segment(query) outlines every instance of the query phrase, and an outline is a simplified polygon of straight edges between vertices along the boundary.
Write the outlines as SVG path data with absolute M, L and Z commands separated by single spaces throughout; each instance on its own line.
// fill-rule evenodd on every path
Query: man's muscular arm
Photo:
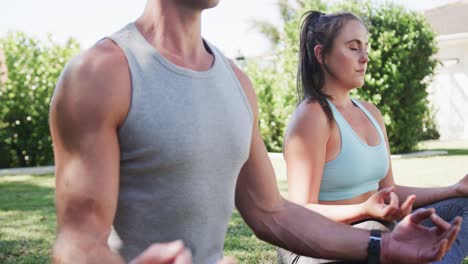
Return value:
M 51 103 L 50 120 L 50 128 L 53 140 L 56 171 L 56 204 L 58 228 L 56 241 L 53 250 L 53 261 L 60 263 L 101 263 L 108 261 L 112 263 L 124 262 L 119 256 L 111 252 L 107 245 L 107 241 L 116 209 L 119 177 L 119 149 L 117 137 L 117 127 L 125 119 L 130 103 L 130 79 L 125 58 L 117 46 L 109 40 L 104 40 L 69 62 L 59 80 Z

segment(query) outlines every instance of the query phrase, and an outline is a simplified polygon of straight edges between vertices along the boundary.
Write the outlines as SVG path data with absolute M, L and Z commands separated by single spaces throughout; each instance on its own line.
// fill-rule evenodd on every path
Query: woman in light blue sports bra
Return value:
M 388 142 L 382 115 L 373 104 L 349 97 L 353 89 L 363 86 L 368 60 L 368 31 L 361 19 L 351 13 L 345 12 L 329 14 L 313 11 L 306 13 L 301 29 L 298 80 L 298 89 L 302 99 L 292 116 L 285 135 L 284 152 L 287 168 L 289 199 L 336 221 L 367 229 L 376 229 L 387 230 L 393 227 L 392 223 L 401 219 L 415 208 L 422 207 L 432 207 L 436 209 L 436 213 L 449 222 L 459 215 L 464 219 L 461 231 L 451 249 L 439 263 L 461 263 L 468 253 L 468 175 L 455 185 L 445 188 L 419 188 L 396 185 L 393 179 Z M 283 249 L 278 249 L 279 263 L 322 263 L 327 261 L 300 256 Z

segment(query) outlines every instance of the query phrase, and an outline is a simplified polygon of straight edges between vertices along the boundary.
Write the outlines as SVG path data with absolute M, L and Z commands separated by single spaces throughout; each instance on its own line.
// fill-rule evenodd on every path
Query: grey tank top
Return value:
M 166 59 L 146 41 L 135 25 L 131 23 L 110 37 L 122 50 L 126 57 L 130 69 L 132 92 L 131 105 L 127 118 L 118 132 L 120 151 L 120 178 L 118 204 L 113 226 L 120 241 L 114 248 L 128 261 L 139 254 L 153 242 L 166 242 L 181 239 L 192 252 L 194 264 L 213 264 L 222 257 L 225 234 L 234 206 L 234 194 L 237 178 L 241 168 L 249 156 L 253 119 L 252 112 L 247 98 L 228 60 L 213 46 L 205 41 L 205 46 L 214 57 L 214 63 L 208 71 L 195 71 L 177 66 Z

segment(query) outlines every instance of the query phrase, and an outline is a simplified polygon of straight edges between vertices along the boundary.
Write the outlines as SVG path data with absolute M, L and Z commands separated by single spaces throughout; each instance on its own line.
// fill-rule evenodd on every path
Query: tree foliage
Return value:
M 7 76 L 6 81 L 0 83 L 0 154 L 0 167 L 19 167 L 43 165 L 49 165 L 53 163 L 53 154 L 48 122 L 49 105 L 52 93 L 58 78 L 66 62 L 79 51 L 79 44 L 71 38 L 65 45 L 60 45 L 52 41 L 51 37 L 43 41 L 20 32 L 10 32 L 4 38 L 0 39 L 0 50 L 4 53 L 5 59 L 2 63 L 6 63 L 7 73 L 1 73 Z
M 388 2 L 383 4 L 369 1 L 345 1 L 329 5 L 320 0 L 278 0 L 278 8 L 283 24 L 275 32 L 274 26 L 265 22 L 257 23 L 259 31 L 271 39 L 272 53 L 275 57 L 264 65 L 262 71 L 255 67 L 246 67 L 246 71 L 252 78 L 255 84 L 260 83 L 256 88 L 259 95 L 259 102 L 262 113 L 260 118 L 261 131 L 269 151 L 280 151 L 287 118 L 293 110 L 296 102 L 290 98 L 295 95 L 299 40 L 299 29 L 302 16 L 308 10 L 319 10 L 326 13 L 338 11 L 350 11 L 362 17 L 369 28 L 370 58 L 364 86 L 356 91 L 353 96 L 372 102 L 380 109 L 384 118 L 392 152 L 406 152 L 414 150 L 418 142 L 430 135 L 437 136 L 428 104 L 426 89 L 432 77 L 437 62 L 433 57 L 437 50 L 433 32 L 422 14 L 406 10 L 402 7 Z M 272 106 L 283 107 L 283 110 L 270 111 Z M 259 65 L 258 61 L 249 63 Z M 272 125 L 275 129 L 267 129 Z M 276 98 L 273 104 L 271 98 Z M 270 87 L 266 91 L 263 87 Z M 265 95 L 271 91 L 272 95 Z

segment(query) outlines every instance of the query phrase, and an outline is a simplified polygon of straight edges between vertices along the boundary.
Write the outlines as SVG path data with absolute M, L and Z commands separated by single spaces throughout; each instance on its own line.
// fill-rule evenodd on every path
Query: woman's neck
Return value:
M 331 100 L 336 107 L 339 108 L 347 108 L 349 107 L 353 104 L 350 98 L 350 93 L 351 89 L 347 87 L 345 87 L 341 84 L 335 81 L 327 80 L 326 79 L 325 84 L 323 89 L 324 93 L 332 97 Z

